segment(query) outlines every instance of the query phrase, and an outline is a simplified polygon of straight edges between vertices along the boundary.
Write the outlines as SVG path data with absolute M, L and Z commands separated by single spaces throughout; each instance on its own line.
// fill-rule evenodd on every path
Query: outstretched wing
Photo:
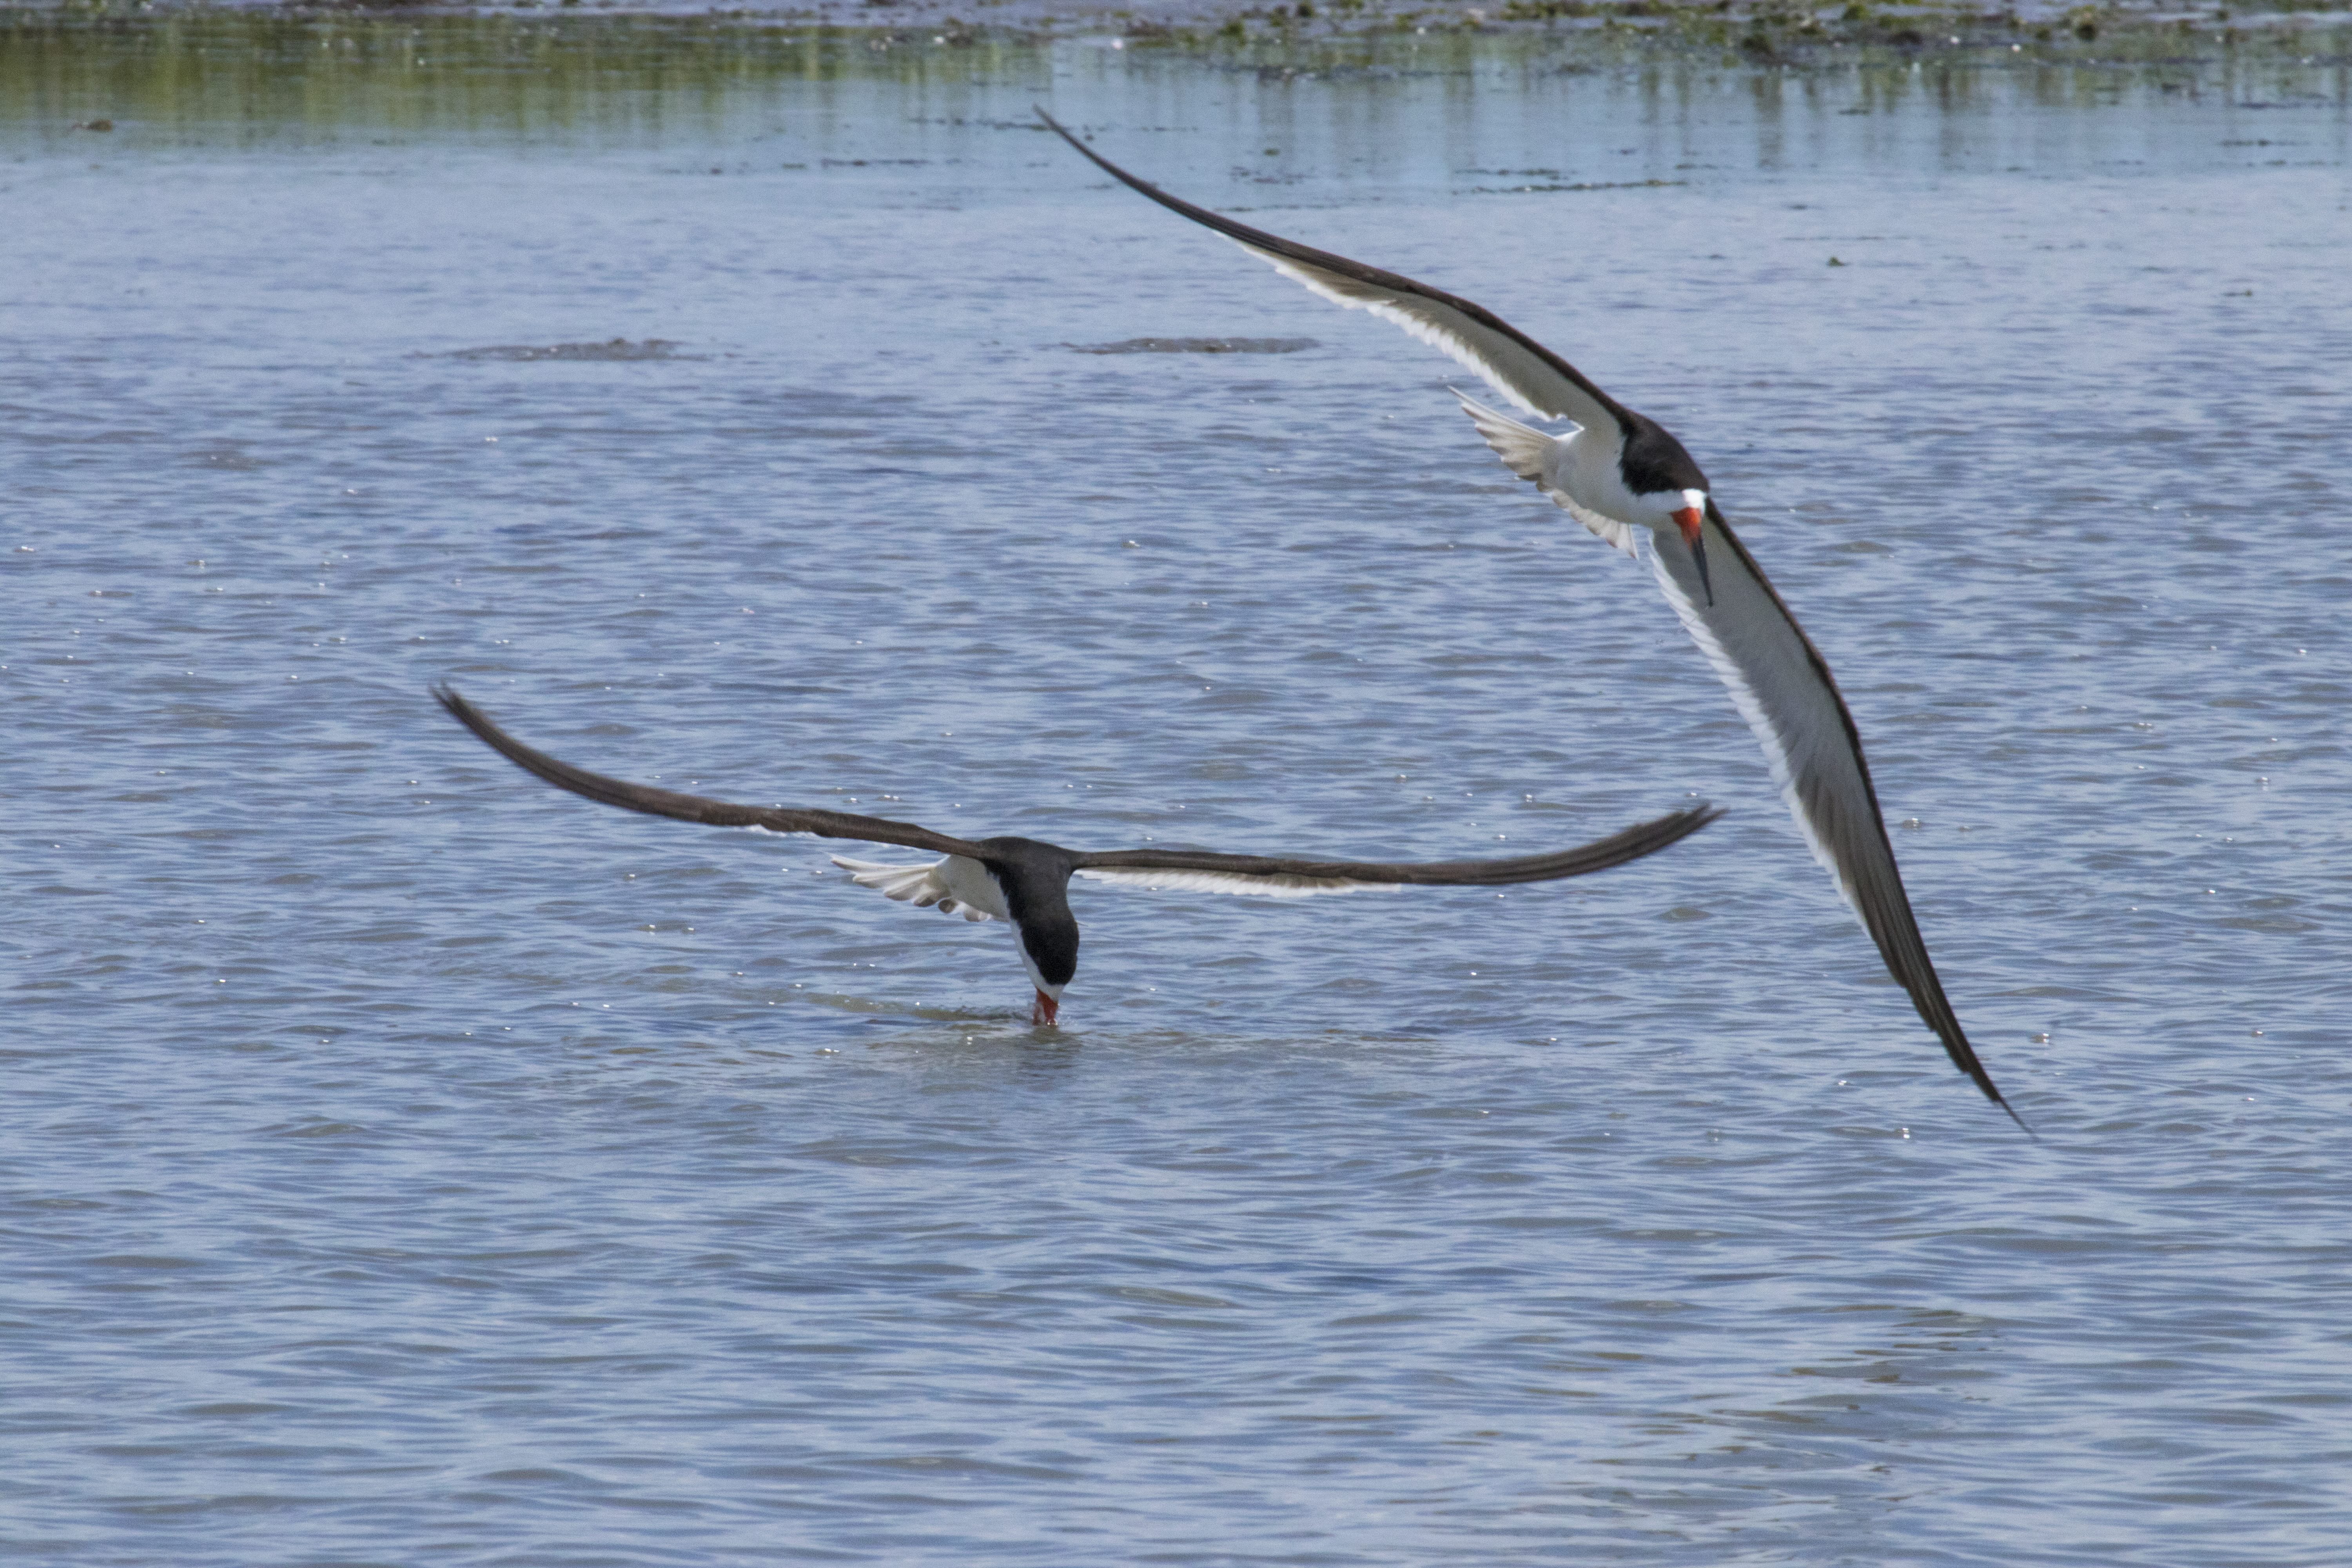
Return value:
M 1043 122 L 1114 178 L 1173 212 L 1224 235 L 1321 296 L 1348 308 L 1366 310 L 1454 358 L 1520 408 L 1547 417 L 1568 418 L 1593 430 L 1631 429 L 1624 409 L 1562 358 L 1477 304 L 1412 279 L 1267 233 L 1168 194 L 1107 161 L 1039 108 Z
M 434 695 L 446 710 L 488 745 L 519 766 L 557 786 L 601 803 L 646 814 L 713 826 L 759 828 L 772 832 L 894 844 L 952 855 L 978 858 L 986 854 L 975 845 L 916 826 L 875 817 L 815 809 L 749 806 L 619 781 L 580 769 L 521 743 L 500 729 L 448 685 L 435 687 Z
M 1925 1024 L 1939 1037 L 1952 1061 L 1996 1104 L 2011 1109 L 1976 1055 L 1947 998 L 1907 900 L 1854 721 L 1826 664 L 1711 500 L 1703 526 L 1717 568 L 1710 604 L 1687 555 L 1675 551 L 1652 551 L 1652 568 L 1669 603 L 1723 682 L 1762 747 L 1774 778 L 1816 858 L 1864 924 L 1893 976 L 1906 987 Z
M 1139 849 L 1079 854 L 1075 875 L 1097 880 L 1168 889 L 1286 897 L 1395 889 L 1407 885 L 1497 886 L 1565 879 L 1609 868 L 1664 849 L 1709 824 L 1722 813 L 1704 805 L 1631 827 L 1612 837 L 1569 850 L 1512 858 L 1411 863 L 1328 862 L 1174 849 Z

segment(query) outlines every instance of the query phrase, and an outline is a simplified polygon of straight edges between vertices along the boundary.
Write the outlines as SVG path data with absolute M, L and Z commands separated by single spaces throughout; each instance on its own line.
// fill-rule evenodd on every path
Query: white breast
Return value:
M 1603 434 L 1586 429 L 1555 446 L 1555 484 L 1568 496 L 1568 509 L 1574 512 L 1593 511 L 1615 523 L 1656 529 L 1668 519 L 1658 514 L 1655 506 L 1642 504 L 1624 485 L 1621 458 L 1624 442 L 1622 431 Z M 1618 548 L 1631 550 L 1625 539 L 1610 539 Z

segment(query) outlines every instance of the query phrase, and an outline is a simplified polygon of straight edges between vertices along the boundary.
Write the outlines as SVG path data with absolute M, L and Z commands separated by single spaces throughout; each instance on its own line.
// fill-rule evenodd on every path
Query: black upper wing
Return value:
M 1137 849 L 1078 854 L 1076 858 L 1076 873 L 1102 879 L 1142 881 L 1214 891 L 1304 894 L 1402 885 L 1496 886 L 1565 879 L 1609 868 L 1664 849 L 1716 820 L 1722 813 L 1704 804 L 1632 827 L 1611 837 L 1568 850 L 1509 858 L 1431 862 L 1378 863 L 1255 857 L 1178 849 Z
M 892 844 L 976 858 L 985 856 L 978 846 L 913 825 L 826 810 L 749 806 L 619 781 L 580 769 L 528 746 L 505 732 L 450 687 L 442 684 L 433 693 L 446 710 L 480 739 L 519 766 L 557 786 L 601 803 L 656 816 L 714 826 L 761 828 L 774 832 Z
M 1395 273 L 1271 234 L 1168 194 L 1106 160 L 1039 109 L 1044 122 L 1101 169 L 1139 194 L 1181 216 L 1228 237 L 1310 289 L 1349 308 L 1364 309 L 1390 320 L 1475 371 L 1504 395 L 1526 410 L 1596 427 L 1610 421 L 1632 436 L 1637 418 L 1560 356 L 1477 303 Z

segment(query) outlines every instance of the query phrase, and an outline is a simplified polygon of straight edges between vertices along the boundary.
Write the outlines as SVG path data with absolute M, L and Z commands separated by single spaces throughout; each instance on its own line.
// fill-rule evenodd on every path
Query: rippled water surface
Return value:
M 2352 1537 L 2346 821 L 2348 122 L 2339 68 L 1759 74 L 1701 64 L 1559 72 L 1536 52 L 1448 41 L 1297 78 L 1082 47 L 859 57 L 850 45 L 737 69 L 435 71 L 428 33 L 402 67 L 159 68 L 129 46 L 12 95 L 0 171 L 9 866 L 0 1532 L 13 1563 L 2332 1564 Z M 1108 184 L 1025 122 L 1034 100 L 1175 189 L 1482 300 L 1680 432 L 1843 680 L 1946 984 L 2035 1144 L 1953 1073 L 1786 818 L 1751 739 L 1646 578 L 1500 469 L 1444 393 L 1452 365 Z M 1086 958 L 1057 1034 L 1032 1032 L 1009 938 L 849 888 L 819 846 L 630 816 L 551 792 L 486 752 L 426 697 L 446 677 L 528 740 L 616 774 L 1070 843 L 1434 858 L 1562 847 L 1704 795 L 1732 815 L 1675 851 L 1584 882 L 1279 903 L 1082 886 Z

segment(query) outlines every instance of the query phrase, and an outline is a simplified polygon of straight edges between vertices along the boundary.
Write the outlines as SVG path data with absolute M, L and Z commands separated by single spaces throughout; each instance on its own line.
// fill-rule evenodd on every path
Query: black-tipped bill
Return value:
M 1686 544 L 1691 551 L 1707 604 L 1711 607 L 1714 603 L 1702 532 L 1704 518 L 1700 508 L 1685 507 L 1673 514 Z

